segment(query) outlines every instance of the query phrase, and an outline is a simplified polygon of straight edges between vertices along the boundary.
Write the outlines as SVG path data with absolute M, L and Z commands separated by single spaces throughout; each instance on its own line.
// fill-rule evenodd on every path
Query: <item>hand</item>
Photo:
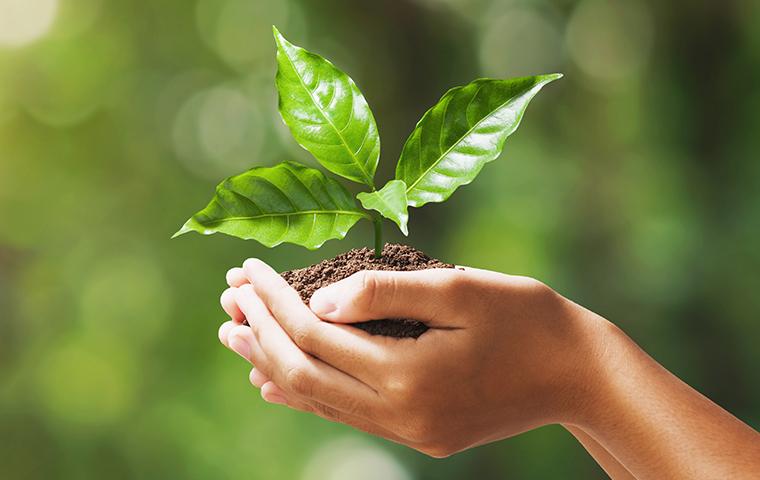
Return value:
M 222 304 L 234 321 L 220 328 L 221 341 L 257 365 L 250 380 L 261 387 L 264 397 L 375 433 L 439 458 L 473 446 L 506 437 L 549 423 L 578 421 L 598 350 L 595 332 L 608 322 L 566 300 L 536 280 L 473 269 L 445 269 L 410 272 L 362 272 L 314 293 L 309 308 L 276 272 L 259 260 L 247 260 L 242 269 L 232 269 L 227 276 L 231 288 L 222 294 Z M 343 324 L 380 318 L 411 318 L 424 322 L 431 328 L 418 339 L 399 339 L 375 336 Z M 233 325 L 247 317 L 250 327 Z
M 663 368 L 611 323 L 562 297 L 536 280 L 471 269 L 406 272 L 362 272 L 314 293 L 308 308 L 277 273 L 260 261 L 250 260 L 227 273 L 230 287 L 222 296 L 222 304 L 233 320 L 220 328 L 221 341 L 257 365 L 250 376 L 253 384 L 261 387 L 264 398 L 350 425 L 438 457 L 518 433 L 548 423 L 561 422 L 614 479 L 755 478 L 760 468 L 760 435 Z M 396 339 L 371 335 L 344 324 L 380 318 L 408 318 L 421 320 L 431 328 L 418 339 Z M 246 318 L 252 327 L 239 324 Z

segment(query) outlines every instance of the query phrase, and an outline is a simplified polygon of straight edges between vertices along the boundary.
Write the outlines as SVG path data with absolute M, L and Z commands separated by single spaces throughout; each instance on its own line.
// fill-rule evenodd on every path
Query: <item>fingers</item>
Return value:
M 290 402 L 288 401 L 287 394 L 278 387 L 271 381 L 266 381 L 261 387 L 260 393 L 263 399 L 268 402 L 288 406 Z
M 253 368 L 249 375 L 249 380 L 255 387 L 260 388 L 269 381 L 269 378 L 264 375 L 259 369 Z
M 232 288 L 228 288 L 221 294 L 220 301 L 221 305 L 225 312 L 229 315 L 231 319 L 237 323 L 242 323 L 245 319 L 245 317 L 238 307 L 234 299 L 234 292 Z
M 227 272 L 227 283 L 232 287 L 223 293 L 220 300 L 224 309 L 232 319 L 219 327 L 220 342 L 257 366 L 250 371 L 249 382 L 261 389 L 261 396 L 267 401 L 314 414 L 331 421 L 343 423 L 363 431 L 400 443 L 411 445 L 407 441 L 367 417 L 377 417 L 378 395 L 372 388 L 320 359 L 329 358 L 337 363 L 356 366 L 373 361 L 376 368 L 380 354 L 377 341 L 365 333 L 345 326 L 329 324 L 318 319 L 279 275 L 260 261 L 253 265 L 247 261 L 248 271 L 236 267 Z M 246 319 L 251 326 L 239 324 Z M 252 287 L 251 279 L 255 277 L 256 281 Z
M 294 402 L 288 399 L 287 394 L 264 375 L 260 370 L 253 368 L 249 375 L 249 380 L 251 384 L 260 389 L 260 393 L 263 399 L 268 402 L 284 405 L 289 405 Z
M 467 278 L 468 273 L 457 269 L 432 269 L 406 272 L 382 271 L 361 271 L 347 278 L 316 291 L 310 299 L 310 309 L 321 318 L 333 322 L 349 323 L 369 320 L 389 318 L 407 318 L 422 321 L 433 327 L 438 326 L 454 327 L 456 318 L 452 315 L 445 315 L 447 307 L 453 302 Z
M 235 289 L 235 300 L 248 319 L 255 337 L 255 342 L 248 338 L 249 342 L 259 344 L 267 363 L 261 371 L 289 394 L 307 398 L 342 411 L 366 417 L 376 407 L 378 400 L 376 392 L 367 385 L 300 350 L 275 320 L 253 290 L 250 283 Z
M 373 422 L 318 402 L 310 398 L 301 397 L 287 392 L 279 387 L 259 368 L 253 368 L 248 377 L 251 384 L 260 389 L 260 393 L 263 399 L 268 402 L 287 406 L 294 409 L 315 414 L 330 421 L 342 423 L 352 426 L 368 433 L 380 436 L 396 442 L 403 442 L 403 439 Z M 250 347 L 241 348 L 239 342 L 250 343 L 253 351 L 258 353 L 252 353 L 251 357 L 258 358 L 263 356 L 262 350 L 256 348 L 256 341 L 249 327 L 235 324 L 231 322 L 227 322 L 220 327 L 220 337 L 224 336 L 221 332 L 230 332 L 222 343 L 229 344 L 231 349 L 245 357 L 247 353 L 240 351 Z
M 218 332 L 218 336 L 220 341 L 225 347 L 229 348 L 228 337 L 230 332 L 237 324 L 232 321 L 227 321 L 222 324 L 219 328 Z
M 268 402 L 287 406 L 293 409 L 314 414 L 329 421 L 346 424 L 370 434 L 382 437 L 395 442 L 409 445 L 408 441 L 375 423 L 361 418 L 309 400 L 291 396 L 281 389 L 273 382 L 262 375 L 257 369 L 253 369 L 249 376 L 250 381 L 255 386 L 260 388 L 260 393 L 263 399 Z
M 258 343 L 250 327 L 246 325 L 234 325 L 228 332 L 226 342 L 222 342 L 230 349 L 250 363 L 254 364 L 265 376 L 269 369 L 269 361 Z
M 249 362 L 253 362 L 252 356 L 253 336 L 249 329 L 247 332 L 232 330 L 236 333 L 231 333 L 228 338 L 228 344 L 230 349 L 237 353 L 243 358 Z
M 255 292 L 282 328 L 300 349 L 349 374 L 365 382 L 370 381 L 383 369 L 383 359 L 385 355 L 380 341 L 365 332 L 321 321 L 303 302 L 297 292 L 276 272 L 264 263 L 258 260 L 250 259 L 245 262 L 243 269 Z
M 249 282 L 243 271 L 241 267 L 234 267 L 229 270 L 226 274 L 226 278 L 227 284 L 231 287 L 238 287 Z
M 243 290 L 247 291 L 246 300 L 242 301 L 237 288 L 228 289 L 223 295 L 222 305 L 234 320 L 223 323 L 219 329 L 219 338 L 223 344 L 257 366 L 251 370 L 249 380 L 255 386 L 259 387 L 262 398 L 267 402 L 285 405 L 298 410 L 315 414 L 330 421 L 343 423 L 368 433 L 400 443 L 409 443 L 400 437 L 355 412 L 367 413 L 368 400 L 377 401 L 376 393 L 364 385 L 367 396 L 362 406 L 362 396 L 354 397 L 352 392 L 334 388 L 333 382 L 326 382 L 327 391 L 337 392 L 343 401 L 334 402 L 335 395 L 320 396 L 318 389 L 310 385 L 310 374 L 295 374 L 298 370 L 291 369 L 285 377 L 289 389 L 281 389 L 270 377 L 279 376 L 275 365 L 277 361 L 270 362 L 254 332 L 278 335 L 274 327 L 279 327 L 267 308 L 248 284 Z M 355 379 L 336 370 L 324 372 L 317 366 L 313 372 L 319 374 L 336 372 L 345 377 L 340 380 L 362 384 Z M 315 318 L 298 297 L 298 303 L 314 323 L 328 325 Z M 356 336 L 356 333 L 338 325 L 332 325 L 336 330 L 345 336 Z M 237 323 L 247 318 L 254 328 Z M 283 347 L 280 340 L 274 341 L 272 345 Z M 281 328 L 280 333 L 285 339 L 290 340 Z M 239 279 L 232 278 L 232 284 L 239 284 Z M 322 376 L 316 375 L 312 380 L 319 381 Z M 291 343 L 297 352 L 301 351 Z M 312 362 L 320 362 L 314 358 Z

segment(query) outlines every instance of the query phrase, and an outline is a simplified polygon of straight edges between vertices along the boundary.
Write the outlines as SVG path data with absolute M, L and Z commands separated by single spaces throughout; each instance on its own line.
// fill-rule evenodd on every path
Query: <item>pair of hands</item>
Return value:
M 220 300 L 231 319 L 219 328 L 220 341 L 255 365 L 249 378 L 267 400 L 346 424 L 408 446 L 435 457 L 444 457 L 468 448 L 510 436 L 549 423 L 563 423 L 614 480 L 721 478 L 754 479 L 760 471 L 760 434 L 667 371 L 610 322 L 568 300 L 536 280 L 473 269 L 444 269 L 409 272 L 364 271 L 315 292 L 308 305 L 275 271 L 259 260 L 251 259 L 227 273 L 228 288 Z M 408 318 L 423 321 L 431 328 L 417 339 L 373 336 L 348 324 L 381 318 Z
M 537 280 L 474 269 L 441 269 L 406 272 L 364 271 L 315 292 L 308 307 L 279 274 L 260 260 L 248 259 L 241 268 L 232 268 L 227 275 L 228 288 L 221 296 L 222 306 L 231 319 L 218 329 L 221 342 L 254 365 L 249 381 L 261 390 L 263 399 L 340 422 L 413 448 L 435 457 L 444 457 L 473 446 L 505 438 L 548 423 L 581 423 L 594 389 L 590 388 L 601 351 L 597 333 L 611 327 L 608 322 L 567 300 Z M 423 321 L 431 328 L 420 337 L 400 339 L 371 335 L 347 324 L 381 318 L 409 318 Z

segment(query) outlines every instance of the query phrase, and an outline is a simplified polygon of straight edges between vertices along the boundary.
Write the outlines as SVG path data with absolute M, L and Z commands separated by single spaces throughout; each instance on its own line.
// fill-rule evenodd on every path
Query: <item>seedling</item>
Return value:
M 396 167 L 395 177 L 378 190 L 375 183 L 375 174 L 380 154 L 380 139 L 374 117 L 364 97 L 352 79 L 326 59 L 292 44 L 273 28 L 277 49 L 278 71 L 276 77 L 280 114 L 296 141 L 326 169 L 334 174 L 363 185 L 369 190 L 356 195 L 363 210 L 344 186 L 317 169 L 290 160 L 271 167 L 257 167 L 226 179 L 217 186 L 215 195 L 206 207 L 191 217 L 172 238 L 193 231 L 205 234 L 222 233 L 245 239 L 253 239 L 270 248 L 287 241 L 314 250 L 330 239 L 342 239 L 360 219 L 373 221 L 375 257 L 382 253 L 382 217 L 389 219 L 407 236 L 408 207 L 419 207 L 431 202 L 443 202 L 459 187 L 472 182 L 485 164 L 500 156 L 506 138 L 516 130 L 530 101 L 544 85 L 560 78 L 561 73 L 508 79 L 478 79 L 466 85 L 450 89 L 418 122 L 404 146 Z

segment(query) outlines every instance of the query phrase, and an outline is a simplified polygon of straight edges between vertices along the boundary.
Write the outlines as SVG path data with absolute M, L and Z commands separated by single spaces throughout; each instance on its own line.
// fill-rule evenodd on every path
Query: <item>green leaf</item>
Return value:
M 360 209 L 348 191 L 335 180 L 327 177 L 321 171 L 293 162 L 285 162 L 272 167 L 258 167 L 227 179 L 217 186 L 216 193 L 208 206 L 191 217 L 172 238 L 193 231 L 208 235 L 218 232 L 245 239 L 253 239 L 270 248 L 284 242 L 293 243 L 311 249 L 316 249 L 329 239 L 343 239 L 350 228 L 361 218 L 369 218 L 368 214 Z
M 273 27 L 277 48 L 278 71 L 276 77 L 276 84 L 279 94 L 279 109 L 285 123 L 298 143 L 312 154 L 325 168 L 338 175 L 374 188 L 373 180 L 380 153 L 380 142 L 375 120 L 365 99 L 351 78 L 322 57 L 290 43 Z
M 504 80 L 480 79 L 448 91 L 435 106 L 428 110 L 419 122 L 405 144 L 396 171 L 396 179 L 403 180 L 407 185 L 407 198 L 410 206 L 418 207 L 430 202 L 443 202 L 460 186 L 470 183 L 477 175 L 485 163 L 494 160 L 501 154 L 506 138 L 516 130 L 530 101 L 544 85 L 562 77 L 561 73 Z
M 384 217 L 389 219 L 396 223 L 404 235 L 408 235 L 407 223 L 408 219 L 406 189 L 406 184 L 400 180 L 390 180 L 383 188 L 378 191 L 358 193 L 357 197 L 364 208 L 377 211 Z

